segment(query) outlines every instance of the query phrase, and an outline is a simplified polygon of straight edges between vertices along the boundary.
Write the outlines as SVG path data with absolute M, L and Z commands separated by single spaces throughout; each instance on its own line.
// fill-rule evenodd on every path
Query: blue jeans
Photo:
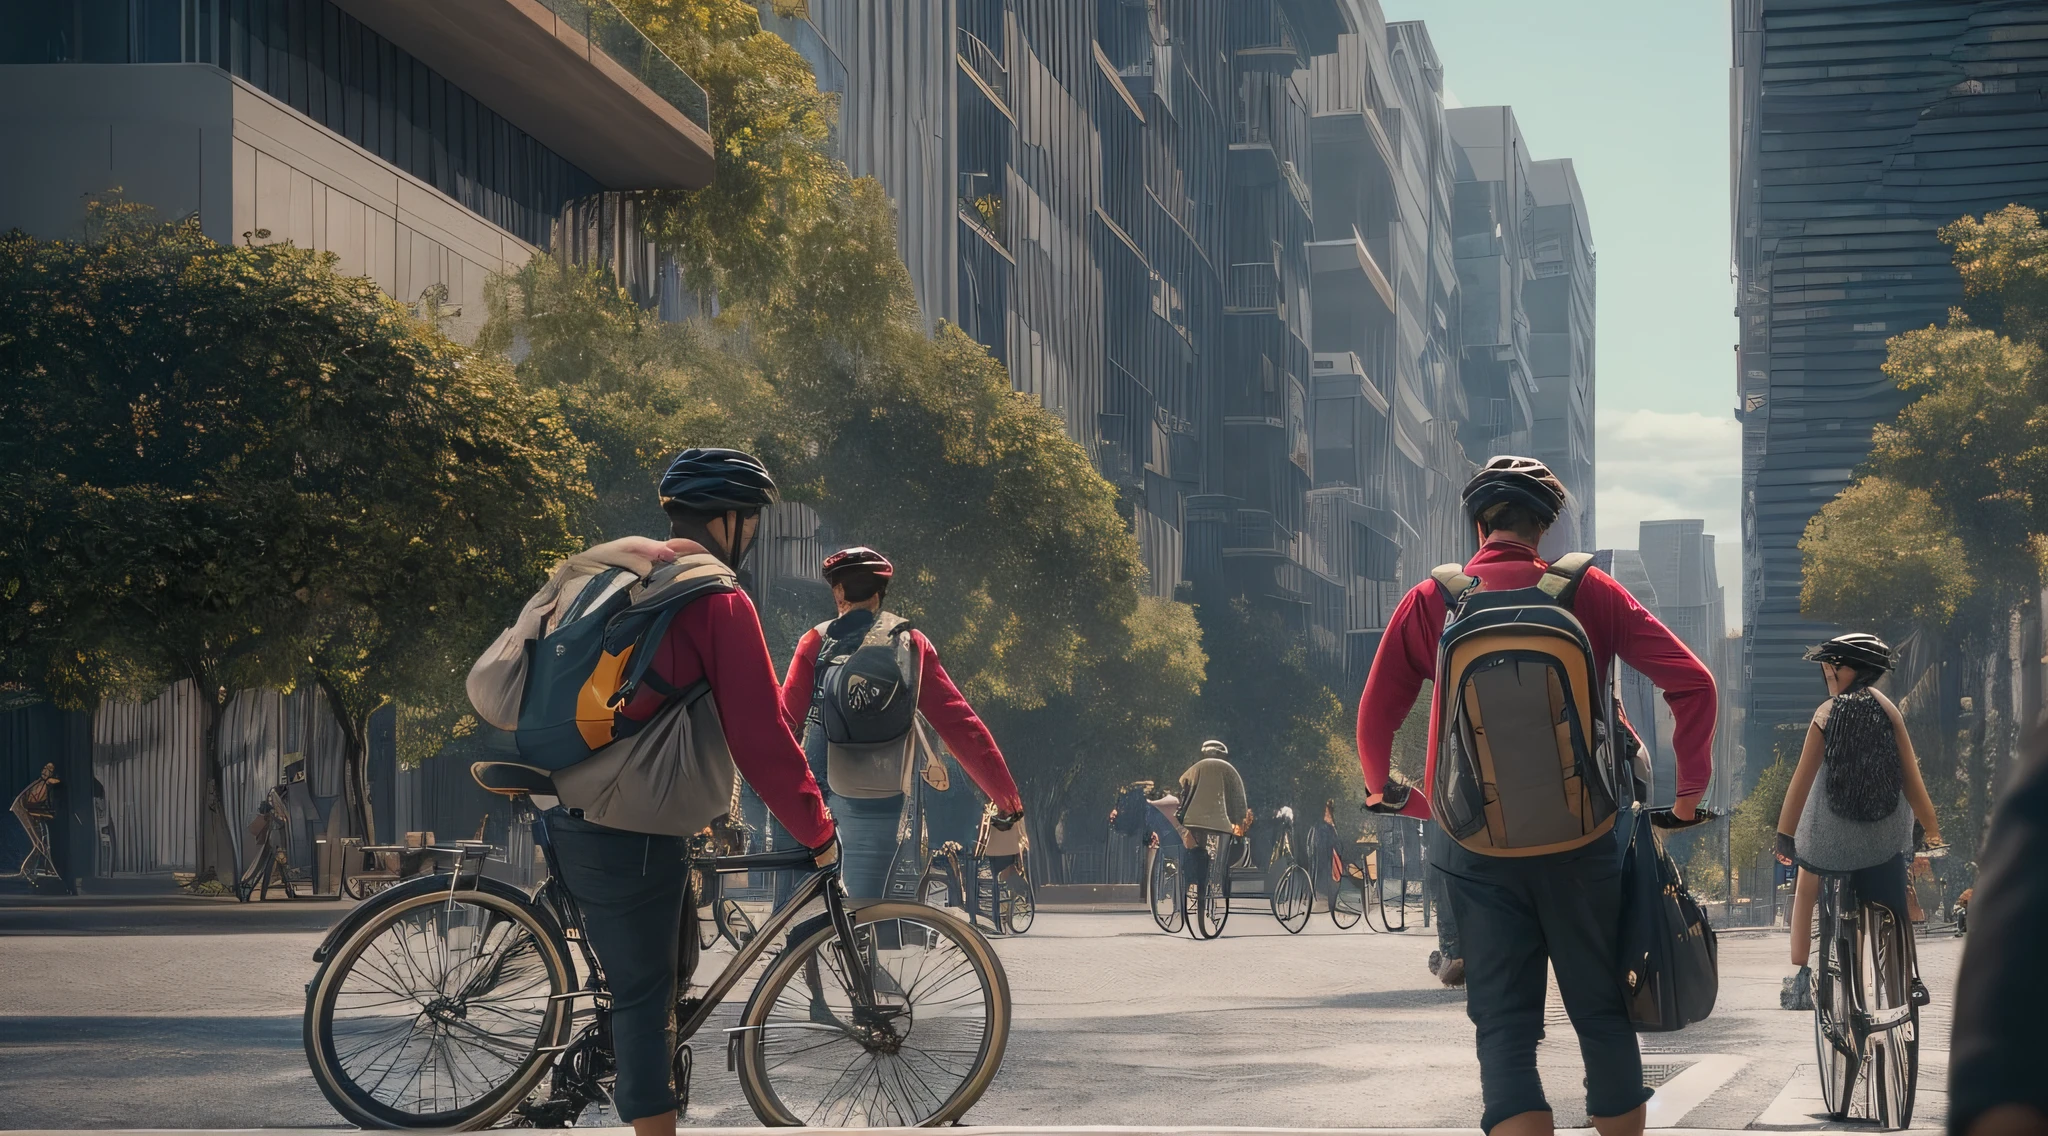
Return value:
M 1441 870 L 1450 909 L 1463 938 L 1468 1015 L 1476 1027 L 1486 1130 L 1519 1113 L 1550 1110 L 1536 1067 L 1536 1049 L 1545 1032 L 1546 962 L 1555 972 L 1562 1000 L 1576 1032 L 1586 1068 L 1586 1108 L 1591 1117 L 1619 1117 L 1647 1102 L 1652 1093 L 1643 1085 L 1640 1051 L 1627 1011 L 1616 957 L 1621 899 L 1620 864 L 1615 840 L 1605 838 L 1571 852 L 1518 858 L 1485 856 L 1468 851 L 1431 825 L 1431 861 Z
M 677 1102 L 672 1082 L 673 1014 L 677 993 L 680 935 L 687 875 L 687 842 L 684 838 L 624 832 L 574 817 L 558 805 L 544 815 L 548 833 L 567 886 L 583 916 L 586 933 L 602 967 L 612 999 L 611 1027 L 618 1068 L 615 1101 L 621 1121 L 629 1122 L 675 1110 Z
M 840 846 L 842 879 L 849 898 L 856 901 L 878 900 L 884 896 L 890 868 L 897 850 L 897 835 L 904 797 L 900 794 L 884 798 L 847 798 L 826 790 L 826 802 L 835 819 Z M 798 875 L 791 872 L 778 872 L 775 887 L 775 905 L 778 910 L 791 898 Z M 771 845 L 777 849 L 793 847 L 797 843 L 778 821 L 770 820 Z

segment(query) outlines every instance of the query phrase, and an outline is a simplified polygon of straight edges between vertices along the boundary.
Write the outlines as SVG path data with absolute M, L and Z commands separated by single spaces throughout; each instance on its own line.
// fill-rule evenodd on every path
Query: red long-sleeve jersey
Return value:
M 914 629 L 910 633 L 921 665 L 917 708 L 938 733 L 945 746 L 998 809 L 1013 813 L 1022 809 L 1021 797 L 1007 765 L 991 734 L 942 667 L 936 649 L 922 633 Z M 781 689 L 781 708 L 786 725 L 799 731 L 810 710 L 815 684 L 815 665 L 823 640 L 815 627 L 803 636 L 796 648 Z
M 1711 745 L 1718 697 L 1711 674 L 1692 652 L 1618 583 L 1599 569 L 1587 568 L 1573 599 L 1572 610 L 1586 630 L 1603 682 L 1617 656 L 1650 679 L 1664 694 L 1675 720 L 1674 745 L 1678 797 L 1704 792 L 1712 771 Z M 1423 682 L 1434 678 L 1437 650 L 1448 610 L 1440 586 L 1427 579 L 1408 592 L 1390 620 L 1373 661 L 1362 696 L 1357 723 L 1357 745 L 1367 790 L 1378 793 L 1388 781 L 1393 736 L 1413 705 Z M 1549 566 L 1528 546 L 1495 533 L 1466 566 L 1467 573 L 1480 579 L 1488 590 L 1532 587 Z M 1437 748 L 1437 722 L 1431 721 L 1428 742 L 1428 772 L 1402 812 L 1417 817 L 1430 816 L 1426 787 L 1433 783 Z
M 834 835 L 834 824 L 804 754 L 782 717 L 773 667 L 756 610 L 745 592 L 736 591 L 699 598 L 680 610 L 658 649 L 650 670 L 674 689 L 686 689 L 701 679 L 708 679 L 736 767 L 774 815 L 795 838 L 811 848 L 822 847 Z M 627 716 L 643 722 L 658 710 L 662 697 L 651 688 L 640 691 L 621 711 Z

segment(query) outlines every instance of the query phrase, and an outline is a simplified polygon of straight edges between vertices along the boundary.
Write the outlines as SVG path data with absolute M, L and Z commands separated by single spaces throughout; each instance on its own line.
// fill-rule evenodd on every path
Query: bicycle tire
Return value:
M 1229 844 L 1214 835 L 1204 838 L 1211 844 L 1207 876 L 1191 886 L 1193 897 L 1188 922 L 1191 933 L 1199 940 L 1212 940 L 1219 937 L 1227 924 L 1230 912 L 1228 891 L 1229 873 Z
M 308 985 L 302 1040 L 316 1084 L 343 1119 L 364 1128 L 471 1130 L 488 1126 L 529 1096 L 554 1064 L 551 1048 L 566 1042 L 573 1014 L 567 995 L 575 981 L 566 944 L 551 920 L 530 905 L 480 889 L 451 892 L 440 890 L 404 897 L 359 927 L 330 955 Z M 400 1037 L 392 1068 L 415 1043 L 422 1022 L 433 1022 L 436 1040 L 454 1031 L 450 1018 L 475 1033 L 483 1032 L 468 1022 L 468 1013 L 492 988 L 477 989 L 477 982 L 518 962 L 528 952 L 544 974 L 545 987 L 522 997 L 522 1016 L 533 1023 L 529 1040 L 503 1042 L 497 1054 L 480 1043 L 460 1045 L 477 1070 L 487 1058 L 509 1066 L 504 1075 L 465 1104 L 457 1093 L 447 1107 L 428 1107 L 424 1088 L 412 1095 L 412 1106 L 378 1097 L 382 1082 L 365 1088 L 348 1066 L 351 1054 L 343 1053 L 336 1037 L 336 1009 L 366 952 L 409 919 L 423 935 L 438 927 L 443 959 L 454 955 L 446 944 L 450 930 L 473 920 L 484 925 L 475 942 L 486 943 L 499 923 L 515 928 L 486 960 L 476 951 L 468 961 L 447 967 L 430 989 L 423 980 L 407 991 L 384 987 L 393 1004 L 416 1003 L 411 1014 L 394 1020 L 410 1031 Z M 404 986 L 400 970 L 387 965 L 386 974 Z M 425 971 L 407 967 L 407 972 L 425 979 Z
M 1841 882 L 1823 879 L 1816 905 L 1817 934 L 1812 937 L 1819 954 L 1813 959 L 1813 1011 L 1817 1064 L 1824 1102 L 1831 1118 L 1840 1121 L 1850 1117 L 1862 1046 L 1849 1037 L 1851 1027 L 1851 997 L 1848 972 L 1854 969 L 1854 955 L 1858 948 L 1853 917 L 1839 911 Z
M 1010 895 L 1007 926 L 1011 934 L 1021 935 L 1027 932 L 1035 921 L 1035 890 L 1028 877 L 1020 875 L 1018 879 L 1022 882 L 1009 884 Z
M 894 1077 L 884 1078 L 875 1050 L 851 1034 L 850 1010 L 841 1011 L 832 996 L 844 993 L 844 980 L 833 950 L 837 934 L 828 922 L 785 948 L 759 980 L 741 1015 L 736 1063 L 742 1089 L 758 1119 L 770 1126 L 907 1127 L 945 1124 L 960 1118 L 980 1099 L 999 1068 L 1006 1045 L 1012 1010 L 1009 987 L 999 959 L 981 934 L 954 914 L 919 904 L 885 901 L 849 912 L 871 971 L 883 976 L 881 997 L 904 1000 L 905 1012 L 895 1020 L 912 1022 L 902 1040 L 935 1033 L 945 1018 L 931 1009 L 953 1002 L 970 1015 L 972 991 L 932 1002 L 919 1013 L 916 988 L 928 981 L 951 983 L 957 964 L 937 968 L 937 979 L 923 963 L 909 976 L 890 969 L 878 959 L 881 952 L 919 944 L 928 952 L 953 948 L 980 991 L 981 1026 L 968 1022 L 973 1059 L 944 1096 L 918 1078 L 931 1103 L 879 1117 L 871 1110 L 899 1105 L 891 1091 L 911 1093 L 903 1075 L 918 1076 L 912 1058 L 887 1063 Z M 798 1060 L 837 1041 L 849 1042 L 855 1064 L 865 1060 L 870 1067 L 855 1079 L 843 1107 L 831 1099 L 811 1103 L 799 1077 Z M 826 992 L 822 983 L 807 997 L 796 992 L 811 964 L 816 974 L 841 976 L 840 989 Z M 782 1048 L 781 1036 L 815 1036 L 836 1031 L 842 1036 L 795 1050 Z M 837 1074 L 819 1073 L 829 1092 L 845 1084 L 854 1064 Z M 873 1099 L 863 1099 L 872 1072 Z M 883 1057 L 901 1058 L 903 1045 Z
M 1186 900 L 1185 887 L 1181 879 L 1177 860 L 1163 853 L 1155 859 L 1150 879 L 1149 904 L 1154 921 L 1167 934 L 1178 934 L 1186 923 Z
M 1363 882 L 1347 870 L 1342 873 L 1336 883 L 1330 904 L 1330 914 L 1333 922 L 1340 930 L 1348 930 L 1358 925 L 1366 911 L 1366 900 Z
M 1870 980 L 1866 987 L 1879 1003 L 1872 1009 L 1882 1012 L 1905 1008 L 1907 1015 L 1903 1022 L 1871 1033 L 1865 1043 L 1863 1058 L 1873 1117 L 1884 1129 L 1903 1129 L 1910 1125 L 1917 1085 L 1918 1057 L 1918 1008 L 1911 1003 L 1911 928 L 1881 907 L 1866 905 L 1860 915 L 1869 948 Z
M 1308 923 L 1313 902 L 1313 886 L 1306 870 L 1297 864 L 1290 864 L 1282 872 L 1272 891 L 1269 902 L 1276 920 L 1291 935 L 1300 933 Z

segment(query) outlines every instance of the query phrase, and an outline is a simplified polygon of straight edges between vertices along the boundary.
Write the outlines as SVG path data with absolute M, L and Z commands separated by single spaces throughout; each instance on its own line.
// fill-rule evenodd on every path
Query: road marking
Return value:
M 1751 1058 L 1726 1054 L 1708 1054 L 1696 1056 L 1680 1056 L 1657 1054 L 1657 1063 L 1669 1064 L 1690 1063 L 1685 1069 L 1657 1088 L 1647 1105 L 1646 1126 L 1650 1128 L 1676 1128 L 1685 1116 L 1723 1086 L 1747 1065 Z

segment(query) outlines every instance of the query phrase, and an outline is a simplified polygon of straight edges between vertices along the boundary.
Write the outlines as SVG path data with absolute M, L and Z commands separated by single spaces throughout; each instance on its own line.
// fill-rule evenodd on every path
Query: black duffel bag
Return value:
M 1715 933 L 1704 912 L 1686 888 L 1679 869 L 1654 834 L 1650 811 L 1637 809 L 1622 866 L 1623 903 L 1619 951 L 1623 984 L 1632 1025 L 1639 1032 L 1670 1032 L 1710 1016 L 1718 995 L 1718 948 Z

